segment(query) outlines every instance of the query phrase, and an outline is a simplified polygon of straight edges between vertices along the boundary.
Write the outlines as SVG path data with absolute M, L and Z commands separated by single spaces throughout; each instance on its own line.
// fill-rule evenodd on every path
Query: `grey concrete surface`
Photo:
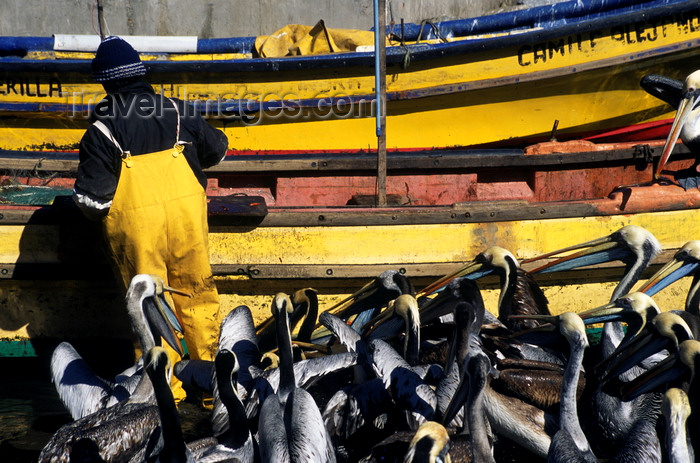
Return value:
M 106 21 L 109 33 L 117 35 L 184 35 L 210 38 L 267 35 L 287 24 L 301 24 L 312 25 L 322 18 L 329 28 L 371 29 L 373 22 L 373 0 L 131 0 L 103 0 Z M 49 36 L 53 34 L 93 34 L 98 30 L 95 0 L 0 0 L 0 34 L 7 36 Z M 508 9 L 523 7 L 538 0 L 387 0 L 387 22 L 419 22 L 424 19 L 449 18 L 467 18 Z

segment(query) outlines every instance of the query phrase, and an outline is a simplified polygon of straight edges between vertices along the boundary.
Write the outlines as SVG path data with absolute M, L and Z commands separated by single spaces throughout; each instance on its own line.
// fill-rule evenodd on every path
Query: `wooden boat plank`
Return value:
M 387 170 L 432 170 L 466 168 L 511 167 L 538 167 L 593 164 L 603 164 L 607 162 L 659 158 L 663 140 L 634 144 L 626 148 L 554 153 L 548 154 L 526 155 L 519 149 L 500 149 L 435 150 L 410 152 L 389 152 L 387 159 Z M 213 175 L 225 173 L 285 172 L 334 171 L 367 171 L 376 170 L 376 154 L 327 153 L 322 154 L 273 155 L 265 156 L 228 156 L 223 162 L 206 170 Z M 77 153 L 45 152 L 38 151 L 30 152 L 0 150 L 0 170 L 21 170 L 43 172 L 76 173 L 78 164 Z M 679 144 L 674 150 L 674 158 L 690 154 L 686 146 Z M 75 159 L 52 159 L 61 155 L 75 157 Z M 591 143 L 591 148 L 597 147 Z

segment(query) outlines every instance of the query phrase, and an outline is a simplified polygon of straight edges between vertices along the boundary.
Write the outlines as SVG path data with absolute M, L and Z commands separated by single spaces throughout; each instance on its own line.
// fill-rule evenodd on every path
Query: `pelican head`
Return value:
M 293 313 L 294 309 L 293 305 L 290 298 L 287 294 L 280 292 L 275 295 L 272 302 L 271 306 L 271 310 L 272 314 L 275 318 L 282 314 L 286 313 L 288 315 Z
M 626 263 L 632 260 L 645 258 L 649 262 L 663 249 L 654 235 L 644 228 L 634 225 L 626 225 L 607 236 L 561 249 L 532 258 L 524 260 L 523 263 L 533 262 L 544 258 L 555 257 L 570 251 L 582 250 L 578 252 L 559 257 L 548 263 L 530 271 L 530 273 L 545 273 L 568 270 L 585 266 L 620 260 Z
M 433 421 L 426 421 L 419 427 L 409 445 L 408 450 L 404 459 L 404 463 L 415 463 L 419 462 L 440 463 L 450 463 L 451 459 L 448 453 L 450 446 L 450 440 L 446 429 L 440 424 Z
M 512 266 L 519 267 L 518 261 L 511 252 L 501 247 L 493 246 L 480 253 L 470 262 L 456 271 L 441 278 L 419 292 L 416 296 L 419 298 L 440 290 L 456 278 L 465 277 L 472 280 L 475 280 L 498 271 L 504 273 L 509 272 Z
M 556 335 L 558 331 L 570 344 L 575 343 L 581 343 L 587 348 L 589 345 L 584 322 L 578 314 L 571 312 L 565 312 L 556 316 L 548 315 L 510 315 L 509 319 L 521 320 L 528 319 L 539 320 L 542 324 L 539 326 L 531 328 L 515 333 L 513 337 L 522 341 L 538 345 L 545 345 L 552 344 L 553 334 Z
M 136 274 L 131 281 L 126 296 L 127 309 L 133 326 L 141 325 L 146 322 L 155 340 L 161 337 L 176 351 L 181 355 L 185 354 L 183 348 L 177 336 L 176 331 L 183 332 L 182 324 L 167 300 L 163 295 L 164 291 L 185 294 L 166 285 L 160 277 L 147 274 Z
M 587 348 L 589 344 L 584 323 L 578 314 L 571 312 L 564 312 L 558 316 L 560 333 L 571 343 L 581 344 Z
M 409 364 L 413 366 L 418 365 L 418 357 L 420 341 L 420 318 L 417 301 L 415 297 L 409 294 L 404 294 L 395 299 L 392 304 L 395 313 L 404 319 L 405 325 L 404 348 L 404 355 Z
M 633 292 L 616 299 L 612 302 L 596 308 L 579 313 L 585 324 L 587 325 L 612 321 L 621 321 L 626 322 L 628 326 L 626 338 L 621 343 L 621 345 L 626 343 L 628 339 L 638 334 L 646 324 L 649 321 L 662 312 L 654 300 L 648 294 L 641 292 Z
M 682 248 L 677 252 L 672 259 L 668 262 L 651 277 L 647 281 L 639 290 L 653 296 L 653 295 L 685 276 L 693 273 L 700 265 L 700 240 L 691 240 L 684 244 Z
M 156 372 L 156 374 L 162 374 L 170 381 L 173 367 L 165 349 L 159 346 L 155 346 L 146 353 L 145 363 L 147 371 Z
M 669 133 L 662 151 L 661 157 L 654 174 L 654 179 L 659 179 L 664 167 L 668 160 L 679 137 L 686 143 L 690 142 L 695 140 L 699 134 L 698 129 L 699 116 L 700 94 L 700 69 L 687 76 L 685 80 L 681 100 Z

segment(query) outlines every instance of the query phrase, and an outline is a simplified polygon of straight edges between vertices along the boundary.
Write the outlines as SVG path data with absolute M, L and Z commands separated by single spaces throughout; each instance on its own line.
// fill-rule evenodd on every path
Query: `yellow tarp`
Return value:
M 327 29 L 322 19 L 315 26 L 308 26 L 295 24 L 287 25 L 270 35 L 256 37 L 255 50 L 261 58 L 308 55 L 355 51 L 359 45 L 374 45 L 374 32 L 348 29 Z

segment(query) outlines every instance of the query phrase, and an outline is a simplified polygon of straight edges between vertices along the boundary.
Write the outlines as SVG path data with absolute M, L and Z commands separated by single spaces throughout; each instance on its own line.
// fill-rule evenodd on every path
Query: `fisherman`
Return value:
M 137 51 L 121 37 L 109 36 L 102 41 L 92 62 L 93 79 L 102 84 L 107 94 L 95 107 L 90 116 L 91 123 L 79 145 L 79 165 L 72 198 L 89 219 L 100 220 L 115 271 L 125 290 L 134 274 L 144 273 L 160 275 L 168 286 L 190 293 L 191 297 L 173 295 L 174 307 L 183 324 L 186 347 L 191 358 L 212 360 L 218 337 L 219 299 L 209 260 L 206 188 L 206 178 L 202 169 L 215 165 L 223 159 L 228 145 L 226 134 L 210 125 L 185 102 L 157 94 L 145 78 L 146 70 Z M 186 397 L 180 382 L 175 379 L 171 385 L 177 403 Z M 173 361 L 180 360 L 174 350 L 169 350 Z

